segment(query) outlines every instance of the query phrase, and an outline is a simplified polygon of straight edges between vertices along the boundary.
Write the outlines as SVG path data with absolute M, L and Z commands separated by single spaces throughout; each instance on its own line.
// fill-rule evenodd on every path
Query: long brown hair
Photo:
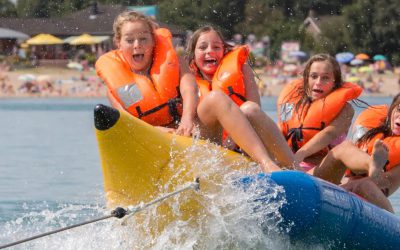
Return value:
M 298 93 L 301 97 L 295 106 L 296 111 L 299 111 L 302 107 L 310 105 L 312 101 L 310 97 L 308 92 L 309 88 L 309 83 L 308 81 L 310 73 L 310 68 L 314 62 L 327 62 L 331 65 L 334 77 L 334 85 L 333 90 L 337 89 L 343 85 L 342 76 L 340 66 L 336 59 L 328 54 L 324 54 L 320 53 L 322 54 L 317 54 L 311 57 L 307 62 L 304 69 L 303 74 L 303 84 L 302 88 L 300 88 Z
M 186 59 L 189 65 L 191 70 L 197 75 L 202 76 L 201 72 L 195 64 L 195 51 L 198 40 L 201 34 L 206 33 L 212 31 L 216 32 L 223 44 L 224 50 L 224 55 L 230 51 L 232 50 L 233 46 L 227 43 L 224 38 L 221 32 L 215 28 L 211 26 L 207 25 L 200 28 L 195 31 L 189 40 L 186 49 Z
M 362 137 L 358 139 L 356 143 L 357 145 L 361 145 L 366 143 L 376 136 L 377 134 L 382 133 L 384 138 L 388 137 L 388 136 L 392 135 L 391 124 L 393 110 L 399 106 L 400 104 L 400 93 L 394 97 L 392 102 L 390 106 L 386 117 L 384 122 L 379 126 L 375 128 L 373 128 L 366 132 Z

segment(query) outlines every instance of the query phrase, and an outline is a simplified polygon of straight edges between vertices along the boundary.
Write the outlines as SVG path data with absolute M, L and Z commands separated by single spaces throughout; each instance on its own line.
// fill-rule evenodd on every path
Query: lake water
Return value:
M 0 136 L 1 140 L 0 157 L 0 245 L 83 221 L 102 216 L 106 210 L 103 190 L 101 169 L 93 125 L 93 107 L 99 103 L 107 103 L 107 99 L 1 99 L 0 104 Z M 21 245 L 16 249 L 120 249 L 125 247 L 119 237 L 121 232 L 116 233 L 110 223 L 100 223 L 82 228 L 48 237 Z M 264 110 L 276 120 L 275 102 L 277 98 L 269 97 L 264 97 L 262 101 Z M 381 98 L 363 98 L 370 104 L 391 103 L 391 98 L 379 97 Z M 400 211 L 400 191 L 390 198 L 398 215 Z

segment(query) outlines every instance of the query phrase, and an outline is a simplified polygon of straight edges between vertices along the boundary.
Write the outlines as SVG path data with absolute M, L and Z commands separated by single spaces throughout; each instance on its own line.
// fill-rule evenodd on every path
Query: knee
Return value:
M 260 107 L 257 103 L 251 101 L 247 101 L 240 106 L 240 110 L 249 118 L 251 118 L 256 116 L 262 111 Z
M 229 103 L 230 99 L 227 95 L 219 91 L 211 91 L 205 96 L 201 103 L 203 103 L 206 105 L 210 105 L 215 106 L 213 105 L 219 104 L 220 105 L 225 103 Z
M 217 110 L 215 109 L 222 110 L 227 110 L 233 103 L 228 96 L 221 92 L 217 91 L 212 91 L 206 95 L 200 103 L 197 108 L 197 110 L 198 114 L 204 112 L 208 113 L 210 112 L 214 112 Z
M 353 143 L 351 141 L 347 140 L 344 141 L 329 151 L 329 154 L 333 155 L 335 158 L 339 158 L 342 153 L 347 151 L 350 147 L 354 147 Z

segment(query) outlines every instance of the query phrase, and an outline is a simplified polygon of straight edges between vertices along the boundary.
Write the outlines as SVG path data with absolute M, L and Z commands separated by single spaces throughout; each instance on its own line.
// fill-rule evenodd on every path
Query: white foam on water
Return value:
M 171 192 L 170 186 L 177 182 L 179 188 L 188 184 L 179 182 L 179 176 L 187 170 L 186 174 L 201 173 L 200 179 L 208 181 L 208 191 L 186 191 L 142 211 L 128 220 L 128 226 L 121 226 L 121 220 L 113 218 L 69 230 L 19 245 L 13 249 L 294 249 L 310 248 L 308 247 L 291 245 L 287 236 L 281 234 L 280 222 L 283 220 L 278 211 L 286 203 L 283 188 L 271 183 L 267 187 L 255 181 L 245 188 L 240 183 L 239 179 L 246 175 L 256 173 L 260 170 L 257 165 L 246 161 L 240 161 L 226 164 L 219 148 L 215 145 L 209 143 L 203 144 L 197 141 L 183 152 L 171 152 L 171 156 L 178 161 L 183 157 L 190 161 L 190 166 L 181 165 L 181 173 L 176 173 L 169 182 L 160 187 L 161 195 Z M 109 212 L 102 205 L 84 205 L 62 204 L 37 211 L 36 207 L 25 204 L 24 208 L 26 212 L 23 216 L 5 223 L 0 236 L 0 245 L 103 216 Z M 158 223 L 165 214 L 159 212 L 161 205 L 167 206 L 177 219 L 161 227 Z M 194 200 L 200 208 L 191 218 L 183 218 L 183 204 Z M 176 162 L 172 161 L 171 166 Z

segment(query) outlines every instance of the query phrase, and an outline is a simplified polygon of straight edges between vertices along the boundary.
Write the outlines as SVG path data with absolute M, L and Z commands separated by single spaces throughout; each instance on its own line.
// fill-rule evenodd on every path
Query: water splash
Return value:
M 170 166 L 183 162 L 190 162 L 191 166 L 183 164 L 178 172 L 167 182 L 160 186 L 161 193 L 169 193 L 173 183 L 178 183 L 178 188 L 187 185 L 178 179 L 182 175 L 191 175 L 195 172 L 200 174 L 200 178 L 207 181 L 207 187 L 198 193 L 194 191 L 184 192 L 139 213 L 128 220 L 128 226 L 121 226 L 121 221 L 114 218 L 73 229 L 20 245 L 16 249 L 284 249 L 293 248 L 287 237 L 281 233 L 280 223 L 282 219 L 278 211 L 286 202 L 284 193 L 282 188 L 271 182 L 255 181 L 245 187 L 241 183 L 243 176 L 249 175 L 259 172 L 259 167 L 255 164 L 245 160 L 240 160 L 227 164 L 224 156 L 219 147 L 210 143 L 203 143 L 196 139 L 193 145 L 181 152 L 170 152 L 172 159 Z M 109 213 L 102 204 L 72 204 L 26 203 L 22 206 L 25 212 L 22 216 L 4 223 L 1 227 L 0 244 L 4 244 L 14 241 L 99 217 Z M 164 225 L 158 224 L 164 215 L 162 206 L 167 206 L 177 219 Z M 188 218 L 184 216 L 183 211 L 188 208 L 186 204 L 194 201 L 197 205 L 198 209 L 194 215 Z M 295 246 L 296 249 L 307 248 L 303 246 Z

